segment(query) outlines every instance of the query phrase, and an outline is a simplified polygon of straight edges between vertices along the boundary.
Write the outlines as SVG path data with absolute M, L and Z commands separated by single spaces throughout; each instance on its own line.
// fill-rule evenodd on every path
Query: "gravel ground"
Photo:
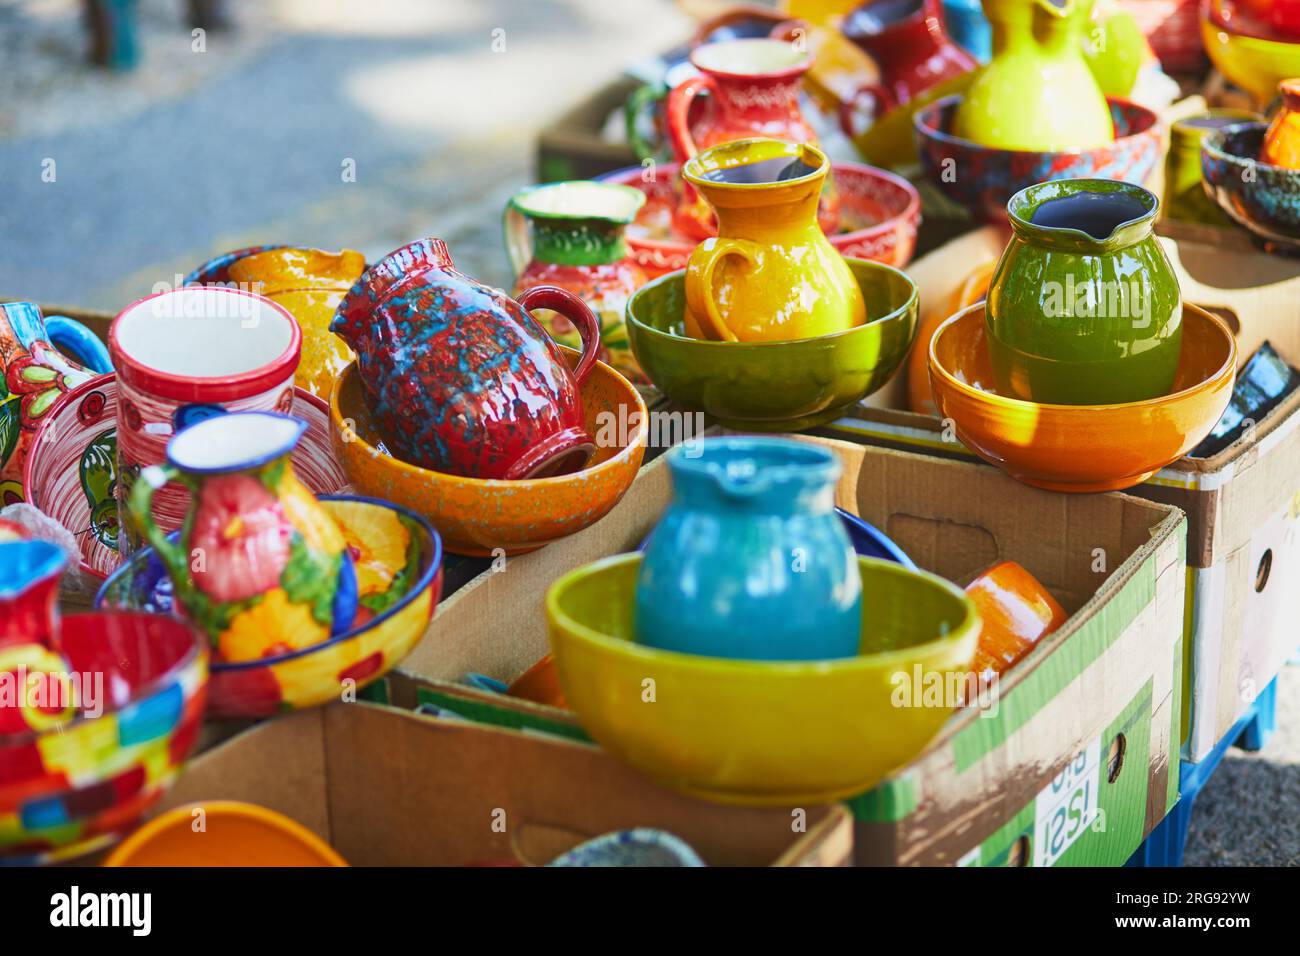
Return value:
M 207 36 L 205 52 L 194 52 L 182 0 L 140 0 L 143 64 L 131 74 L 111 75 L 85 65 L 86 35 L 75 0 L 0 0 L 0 291 L 27 298 L 115 309 L 220 251 L 266 241 L 356 247 L 372 258 L 421 235 L 445 237 L 461 268 L 497 285 L 508 282 L 498 219 L 506 198 L 530 178 L 535 134 L 549 119 L 629 63 L 674 44 L 689 26 L 665 0 L 236 0 L 225 7 L 235 29 Z M 1291 666 L 1282 676 L 1278 734 L 1258 755 L 1231 750 L 1197 803 L 1185 856 L 1188 865 L 1300 864 L 1300 669 Z M 354 159 L 357 181 L 344 183 L 341 168 Z M 56 181 L 44 182 L 41 173 L 52 158 Z

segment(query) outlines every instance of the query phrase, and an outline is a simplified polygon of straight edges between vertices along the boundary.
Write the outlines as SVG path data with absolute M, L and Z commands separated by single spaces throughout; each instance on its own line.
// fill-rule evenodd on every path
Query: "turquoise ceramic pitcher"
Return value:
M 765 660 L 805 660 L 849 657 L 857 653 L 861 624 L 861 582 L 852 545 L 834 508 L 834 489 L 842 466 L 833 452 L 807 443 L 777 438 L 718 438 L 678 446 L 669 455 L 675 498 L 652 534 L 639 573 L 635 606 L 637 642 L 666 650 L 719 657 Z

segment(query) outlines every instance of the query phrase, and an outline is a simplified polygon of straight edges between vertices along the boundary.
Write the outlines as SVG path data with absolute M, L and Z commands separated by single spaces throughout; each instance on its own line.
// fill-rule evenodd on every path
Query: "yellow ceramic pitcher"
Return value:
M 810 338 L 842 331 L 863 324 L 866 318 L 864 298 L 845 261 L 829 242 L 817 222 L 818 201 L 830 166 L 825 155 L 816 147 L 770 139 L 746 139 L 726 143 L 700 153 L 683 166 L 682 175 L 716 209 L 719 236 L 701 242 L 690 256 L 685 277 L 687 335 L 713 340 L 757 342 Z

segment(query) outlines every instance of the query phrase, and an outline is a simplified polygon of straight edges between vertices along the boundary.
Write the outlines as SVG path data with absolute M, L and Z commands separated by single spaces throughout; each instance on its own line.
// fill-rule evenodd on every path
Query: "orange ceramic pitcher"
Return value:
M 1279 85 L 1279 93 L 1282 99 L 1281 108 L 1269 125 L 1264 141 L 1261 157 L 1264 163 L 1289 169 L 1300 169 L 1300 78 L 1283 80 Z

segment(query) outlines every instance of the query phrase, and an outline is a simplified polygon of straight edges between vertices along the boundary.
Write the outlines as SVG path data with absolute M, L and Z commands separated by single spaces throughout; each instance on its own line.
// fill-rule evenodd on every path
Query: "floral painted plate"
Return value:
M 356 496 L 323 496 L 320 500 L 342 529 L 358 573 L 359 607 L 352 627 L 341 635 L 303 649 L 256 660 L 226 663 L 214 661 L 211 667 L 210 712 L 216 716 L 261 717 L 322 704 L 348 697 L 389 671 L 420 641 L 442 593 L 442 547 L 440 537 L 422 517 L 390 502 Z M 153 550 L 147 548 L 135 554 L 103 584 L 95 600 L 95 607 L 172 613 L 171 584 Z

